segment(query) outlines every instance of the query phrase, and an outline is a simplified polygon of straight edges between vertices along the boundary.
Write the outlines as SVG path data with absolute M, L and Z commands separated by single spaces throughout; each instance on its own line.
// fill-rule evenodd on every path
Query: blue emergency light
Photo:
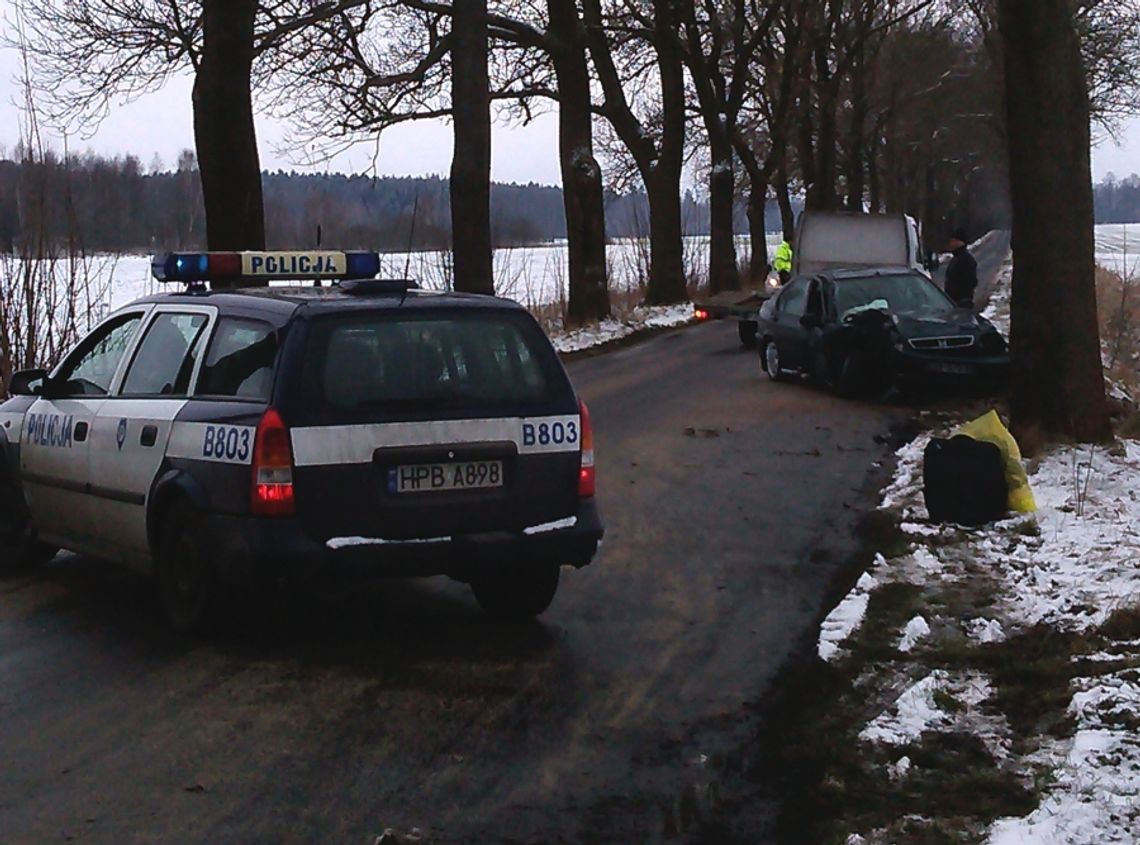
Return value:
M 371 279 L 380 273 L 380 255 L 374 252 L 313 251 L 309 252 L 293 251 L 261 252 L 169 253 L 152 257 L 152 275 L 160 282 L 195 284 L 210 281 L 262 280 L 328 280 Z

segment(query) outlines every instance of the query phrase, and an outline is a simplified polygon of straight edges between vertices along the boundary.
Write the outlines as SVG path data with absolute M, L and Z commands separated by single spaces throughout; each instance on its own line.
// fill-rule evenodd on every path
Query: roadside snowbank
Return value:
M 625 320 L 607 319 L 598 324 L 568 331 L 554 331 L 549 334 L 557 350 L 564 353 L 575 352 L 613 342 L 640 331 L 683 325 L 693 320 L 693 307 L 689 302 L 675 305 L 650 307 L 642 306 L 634 309 Z

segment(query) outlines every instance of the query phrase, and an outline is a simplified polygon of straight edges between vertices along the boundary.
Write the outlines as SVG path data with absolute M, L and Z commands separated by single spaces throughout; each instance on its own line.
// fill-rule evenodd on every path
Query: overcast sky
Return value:
M 86 127 L 83 138 L 77 130 L 67 141 L 71 151 L 91 150 L 108 156 L 132 153 L 148 168 L 157 155 L 168 168 L 175 163 L 180 150 L 193 147 L 189 78 L 176 79 L 160 92 L 118 107 L 97 127 Z M 385 132 L 377 153 L 376 144 L 365 144 L 328 163 L 305 167 L 298 153 L 282 150 L 287 128 L 269 119 L 258 119 L 258 138 L 263 168 L 351 172 L 375 171 L 379 175 L 446 174 L 449 170 L 452 144 L 450 126 L 438 122 L 403 125 Z M 558 183 L 557 122 L 553 114 L 542 115 L 527 127 L 496 125 L 493 133 L 492 174 L 496 181 Z M 1109 139 L 1093 150 L 1093 173 L 1097 181 L 1110 171 L 1121 177 L 1140 172 L 1140 118 L 1125 125 L 1119 148 Z M 0 147 L 9 152 L 20 139 L 21 115 L 13 101 L 20 95 L 13 80 L 18 70 L 17 57 L 13 50 L 0 48 Z M 6 0 L 0 0 L 0 12 L 8 7 Z M 56 139 L 55 146 L 62 149 L 62 142 Z

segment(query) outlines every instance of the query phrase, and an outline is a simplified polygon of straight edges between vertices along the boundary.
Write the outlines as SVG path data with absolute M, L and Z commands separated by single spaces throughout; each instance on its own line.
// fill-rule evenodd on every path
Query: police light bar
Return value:
M 375 278 L 380 272 L 380 255 L 374 252 L 317 251 L 311 252 L 290 251 L 258 252 L 239 252 L 169 253 L 152 257 L 152 274 L 158 282 L 191 283 L 230 280 L 334 280 Z

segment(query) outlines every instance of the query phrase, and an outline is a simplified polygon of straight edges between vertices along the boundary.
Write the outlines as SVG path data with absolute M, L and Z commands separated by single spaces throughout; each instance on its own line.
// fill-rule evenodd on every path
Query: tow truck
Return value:
M 929 276 L 929 269 L 922 260 L 919 229 L 914 219 L 905 214 L 870 214 L 850 212 L 803 212 L 797 221 L 793 252 L 793 265 L 790 279 L 837 269 L 867 267 L 907 267 Z M 758 312 L 763 303 L 781 290 L 780 280 L 773 272 L 760 285 L 741 290 L 727 291 L 694 300 L 694 315 L 697 320 L 720 319 L 737 319 L 740 343 L 749 350 L 757 345 Z

